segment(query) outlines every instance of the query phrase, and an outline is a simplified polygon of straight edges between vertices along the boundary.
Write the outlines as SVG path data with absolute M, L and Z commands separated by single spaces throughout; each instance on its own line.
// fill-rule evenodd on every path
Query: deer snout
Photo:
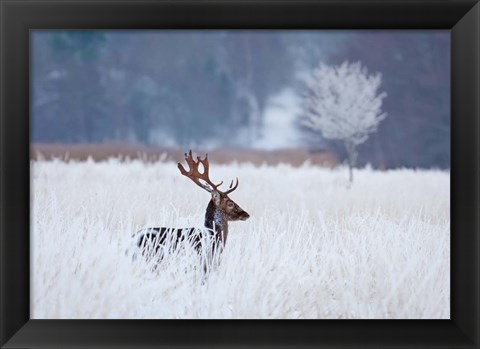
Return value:
M 244 210 L 240 216 L 240 220 L 244 221 L 248 219 L 251 216 L 246 212 Z

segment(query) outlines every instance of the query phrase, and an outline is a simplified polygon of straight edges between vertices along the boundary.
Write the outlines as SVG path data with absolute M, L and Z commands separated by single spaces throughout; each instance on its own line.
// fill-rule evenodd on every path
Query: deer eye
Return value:
M 232 202 L 228 202 L 227 206 L 230 208 L 233 208 L 234 207 L 234 203 Z

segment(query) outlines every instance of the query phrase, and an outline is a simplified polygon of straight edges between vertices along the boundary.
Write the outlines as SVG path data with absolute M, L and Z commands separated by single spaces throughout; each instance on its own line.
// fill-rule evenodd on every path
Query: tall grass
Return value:
M 112 159 L 102 162 L 32 161 L 31 224 L 31 316 L 38 319 L 63 318 L 355 318 L 450 318 L 450 280 L 450 192 L 448 172 L 403 170 L 381 172 L 365 169 L 357 171 L 354 185 L 347 189 L 345 168 L 330 170 L 307 165 L 297 168 L 286 165 L 256 167 L 248 164 L 211 165 L 211 179 L 228 181 L 238 176 L 240 180 L 239 188 L 229 196 L 252 216 L 247 222 L 231 222 L 229 238 L 219 266 L 204 279 L 197 254 L 191 250 L 179 250 L 167 257 L 155 268 L 142 258 L 132 259 L 136 231 L 147 226 L 202 227 L 209 194 L 181 175 L 173 162 L 144 163 L 140 161 L 123 162 Z

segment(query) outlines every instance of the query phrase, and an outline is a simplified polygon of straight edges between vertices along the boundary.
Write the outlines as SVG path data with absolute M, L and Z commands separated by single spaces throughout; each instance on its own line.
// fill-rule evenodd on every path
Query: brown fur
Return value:
M 213 234 L 213 245 L 212 247 L 214 251 L 221 251 L 225 245 L 228 234 L 228 221 L 234 221 L 245 220 L 249 218 L 249 214 L 245 211 L 237 204 L 229 198 L 228 194 L 234 191 L 238 185 L 238 178 L 235 186 L 231 183 L 230 187 L 225 193 L 216 188 L 222 184 L 214 185 L 210 180 L 208 174 L 209 164 L 206 156 L 202 161 L 199 157 L 196 163 L 190 153 L 184 155 L 189 166 L 189 171 L 186 171 L 180 163 L 178 165 L 181 173 L 190 179 L 199 186 L 211 193 L 211 199 L 206 209 L 204 226 L 207 228 L 204 232 L 194 228 L 182 228 L 184 229 L 161 227 L 149 228 L 143 229 L 139 232 L 137 244 L 144 251 L 143 255 L 150 255 L 153 253 L 158 253 L 159 249 L 163 246 L 168 238 L 173 239 L 172 247 L 176 248 L 179 242 L 186 241 L 192 243 L 198 253 L 202 251 L 202 233 L 208 233 Z M 203 173 L 198 172 L 198 166 L 200 162 L 203 166 Z

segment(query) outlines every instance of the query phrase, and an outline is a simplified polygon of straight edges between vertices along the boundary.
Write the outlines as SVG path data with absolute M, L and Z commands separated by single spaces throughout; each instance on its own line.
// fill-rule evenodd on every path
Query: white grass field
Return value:
M 332 170 L 306 165 L 296 168 L 285 165 L 257 167 L 248 164 L 210 165 L 212 180 L 228 182 L 238 176 L 241 185 L 229 196 L 251 215 L 246 222 L 232 222 L 226 248 L 221 257 L 221 263 L 203 283 L 197 257 L 194 253 L 182 252 L 165 259 L 154 273 L 143 259 L 132 260 L 130 253 L 134 244 L 132 234 L 140 228 L 149 226 L 202 227 L 204 214 L 210 195 L 181 175 L 173 162 L 144 163 L 140 161 L 123 162 L 113 159 L 102 162 L 35 161 L 31 163 L 32 190 L 31 195 L 31 317 L 38 319 L 76 319 L 233 318 L 331 318 L 335 319 L 384 318 L 398 319 L 415 318 L 450 318 L 450 173 L 443 171 L 398 170 L 382 172 L 366 169 L 356 171 L 354 185 L 346 189 L 347 170 L 343 168 Z

